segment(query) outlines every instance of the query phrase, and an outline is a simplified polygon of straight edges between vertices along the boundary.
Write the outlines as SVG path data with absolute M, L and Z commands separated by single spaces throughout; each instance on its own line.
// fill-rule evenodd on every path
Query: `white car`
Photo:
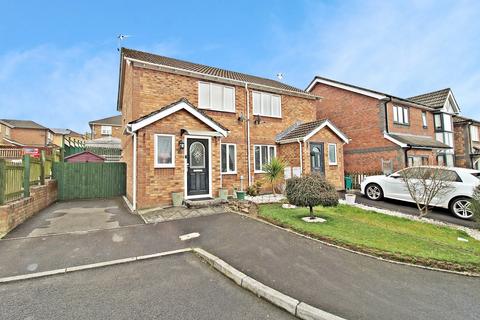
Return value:
M 472 219 L 473 213 L 470 207 L 474 188 L 480 184 L 480 171 L 470 169 L 451 167 L 444 167 L 422 166 L 427 170 L 439 169 L 445 170 L 446 176 L 450 177 L 449 188 L 448 192 L 444 192 L 441 196 L 434 198 L 430 205 L 448 209 L 457 217 L 463 219 Z M 381 200 L 383 197 L 393 199 L 410 202 L 415 202 L 410 195 L 405 181 L 402 177 L 403 170 L 410 170 L 413 168 L 407 168 L 389 175 L 368 176 L 361 184 L 361 193 L 371 200 Z

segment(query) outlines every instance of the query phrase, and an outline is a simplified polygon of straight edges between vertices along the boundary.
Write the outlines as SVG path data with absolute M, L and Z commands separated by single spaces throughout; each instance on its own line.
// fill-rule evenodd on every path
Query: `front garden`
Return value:
M 458 271 L 480 272 L 480 241 L 473 239 L 464 232 L 446 227 L 419 222 L 365 210 L 351 206 L 341 204 L 328 207 L 317 206 L 313 208 L 313 214 L 326 220 L 324 223 L 309 223 L 300 219 L 310 215 L 309 208 L 284 209 L 281 204 L 262 204 L 259 208 L 259 217 L 270 222 L 296 231 L 306 235 L 348 248 L 393 260 Z

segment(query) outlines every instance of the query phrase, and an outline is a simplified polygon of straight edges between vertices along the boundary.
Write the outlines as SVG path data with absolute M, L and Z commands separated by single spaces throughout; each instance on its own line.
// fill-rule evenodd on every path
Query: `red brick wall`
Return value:
M 21 143 L 25 145 L 46 145 L 46 137 L 47 131 L 43 129 L 33 129 L 15 128 L 11 128 L 11 139 Z
M 384 138 L 385 124 L 385 110 L 382 102 L 377 99 L 324 84 L 317 83 L 311 92 L 324 98 L 316 103 L 317 119 L 328 118 L 352 140 L 344 146 L 344 163 L 346 172 L 376 173 L 382 171 L 382 161 L 391 161 L 393 165 L 393 170 L 399 170 L 405 166 L 405 155 L 403 150 L 398 146 Z M 428 111 L 427 116 L 428 128 L 423 128 L 421 115 L 422 109 L 410 107 L 410 126 L 405 126 L 393 124 L 393 105 L 400 105 L 389 102 L 387 106 L 388 125 L 390 133 L 407 133 L 419 135 L 428 135 L 434 138 L 433 114 Z M 421 151 L 427 153 L 431 158 L 435 154 L 431 151 Z
M 30 188 L 30 197 L 25 198 L 0 206 L 0 235 L 8 232 L 41 210 L 47 207 L 57 200 L 57 182 L 54 180 L 47 180 L 45 185 L 41 186 L 34 186 Z
M 92 132 L 92 139 L 96 139 L 108 136 L 109 135 L 102 135 L 101 132 L 101 126 L 103 125 L 96 124 L 92 124 L 91 128 Z M 122 137 L 123 131 L 121 126 L 112 126 L 112 132 L 111 136 L 119 139 Z

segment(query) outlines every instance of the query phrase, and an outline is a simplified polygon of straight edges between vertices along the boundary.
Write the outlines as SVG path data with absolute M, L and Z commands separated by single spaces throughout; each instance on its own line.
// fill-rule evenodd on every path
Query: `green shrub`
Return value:
M 263 183 L 259 180 L 258 180 L 252 185 L 247 187 L 246 191 L 247 195 L 254 197 L 255 196 L 259 195 Z
M 277 158 L 273 158 L 271 161 L 263 166 L 264 176 L 267 181 L 272 184 L 272 190 L 273 194 L 275 194 L 275 190 L 279 181 L 283 178 L 285 166 L 285 163 L 281 160 Z
M 308 175 L 301 177 L 295 177 L 287 180 L 286 187 L 286 197 L 291 204 L 298 206 L 309 207 L 310 211 L 310 215 L 313 219 L 313 207 L 320 205 L 325 206 L 336 206 L 338 203 L 338 195 L 336 189 L 321 176 L 319 175 Z

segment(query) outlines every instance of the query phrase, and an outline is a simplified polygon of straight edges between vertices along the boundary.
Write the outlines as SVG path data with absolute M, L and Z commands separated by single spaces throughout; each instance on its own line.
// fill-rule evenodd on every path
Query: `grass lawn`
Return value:
M 461 271 L 480 272 L 480 242 L 468 236 L 465 232 L 397 217 L 390 216 L 345 205 L 327 208 L 321 207 L 315 207 L 315 215 L 324 218 L 328 222 L 320 223 L 306 223 L 300 219 L 309 215 L 309 208 L 283 209 L 280 204 L 266 204 L 259 207 L 259 217 L 278 225 L 284 226 L 301 233 L 339 245 L 360 251 L 384 257 L 395 260 Z M 468 238 L 468 242 L 457 241 L 457 237 Z

